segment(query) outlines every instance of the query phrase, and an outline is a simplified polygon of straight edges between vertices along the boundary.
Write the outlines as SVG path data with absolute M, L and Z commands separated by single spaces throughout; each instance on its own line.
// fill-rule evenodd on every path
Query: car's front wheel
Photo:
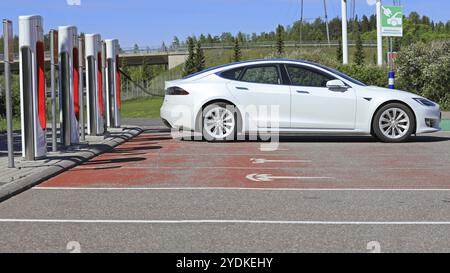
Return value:
M 208 141 L 217 141 L 236 140 L 236 129 L 237 125 L 236 120 L 236 111 L 234 106 L 223 103 L 214 103 L 207 106 L 203 109 L 202 120 L 202 133 L 204 138 Z
M 379 139 L 384 142 L 401 142 L 407 140 L 413 132 L 415 127 L 415 120 L 414 115 L 410 109 L 404 105 L 399 103 L 391 103 L 384 106 L 377 111 L 374 117 L 372 126 L 374 135 Z

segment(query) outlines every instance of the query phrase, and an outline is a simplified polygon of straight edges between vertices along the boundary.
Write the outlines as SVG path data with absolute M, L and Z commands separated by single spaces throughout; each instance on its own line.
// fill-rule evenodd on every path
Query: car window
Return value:
M 334 79 L 332 76 L 300 66 L 295 66 L 287 65 L 287 69 L 292 85 L 300 86 L 319 87 L 326 87 L 326 83 L 330 80 Z
M 234 68 L 236 69 L 231 69 L 220 73 L 220 76 L 227 79 L 236 80 L 238 79 L 243 69 L 244 68 Z
M 250 67 L 245 70 L 244 74 L 241 79 L 242 81 L 258 83 L 271 84 L 280 84 L 281 80 L 277 66 L 273 65 L 274 66 L 260 66 Z

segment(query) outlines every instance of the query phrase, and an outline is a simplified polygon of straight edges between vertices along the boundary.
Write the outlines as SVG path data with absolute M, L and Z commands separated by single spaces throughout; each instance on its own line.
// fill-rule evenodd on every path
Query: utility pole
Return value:
M 300 18 L 300 44 L 302 44 L 302 35 L 303 19 L 303 12 L 304 2 L 305 1 L 301 0 L 301 7 L 300 11 L 301 9 L 300 13 L 301 11 Z
M 343 60 L 343 64 L 348 64 L 348 43 L 347 24 L 347 0 L 341 0 L 342 23 L 342 40 Z
M 326 30 L 327 36 L 328 46 L 330 46 L 330 36 L 329 29 L 328 18 L 327 11 L 326 0 L 324 0 L 324 10 L 325 16 Z

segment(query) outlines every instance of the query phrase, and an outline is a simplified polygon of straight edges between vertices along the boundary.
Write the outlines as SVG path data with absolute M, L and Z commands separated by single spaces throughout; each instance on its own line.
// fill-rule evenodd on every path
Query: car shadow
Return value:
M 247 135 L 244 140 L 243 138 L 233 141 L 235 143 L 246 142 L 267 143 L 274 142 L 287 143 L 291 142 L 314 143 L 376 143 L 383 143 L 376 138 L 371 136 L 316 136 L 294 135 L 280 135 L 278 139 L 270 138 L 269 136 L 265 137 L 263 135 L 262 139 L 255 139 L 256 137 Z M 437 142 L 441 142 L 450 141 L 450 137 L 438 136 L 421 135 L 419 136 L 412 136 L 406 141 L 403 143 L 416 143 Z M 200 139 L 180 138 L 176 138 L 181 141 L 186 141 L 203 142 L 205 141 Z M 215 143 L 229 143 L 227 142 L 212 142 Z

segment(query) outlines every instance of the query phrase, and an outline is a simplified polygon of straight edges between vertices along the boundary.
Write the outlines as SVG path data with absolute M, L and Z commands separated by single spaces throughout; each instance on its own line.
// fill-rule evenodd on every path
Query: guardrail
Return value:
M 178 53 L 187 52 L 188 49 L 186 45 L 182 45 L 175 47 L 147 46 L 135 48 L 122 48 L 121 51 L 122 54 L 161 54 Z M 285 41 L 284 44 L 285 47 L 314 47 L 337 46 L 339 41 L 331 41 L 329 45 L 327 41 L 304 41 L 300 43 L 299 41 Z M 241 49 L 258 48 L 272 48 L 276 47 L 276 42 L 248 42 L 239 44 Z M 204 43 L 200 45 L 204 49 L 230 49 L 235 47 L 234 43 L 214 43 L 206 44 Z M 363 47 L 376 47 L 377 45 L 376 41 L 363 41 Z M 356 46 L 356 41 L 349 41 L 349 46 Z

